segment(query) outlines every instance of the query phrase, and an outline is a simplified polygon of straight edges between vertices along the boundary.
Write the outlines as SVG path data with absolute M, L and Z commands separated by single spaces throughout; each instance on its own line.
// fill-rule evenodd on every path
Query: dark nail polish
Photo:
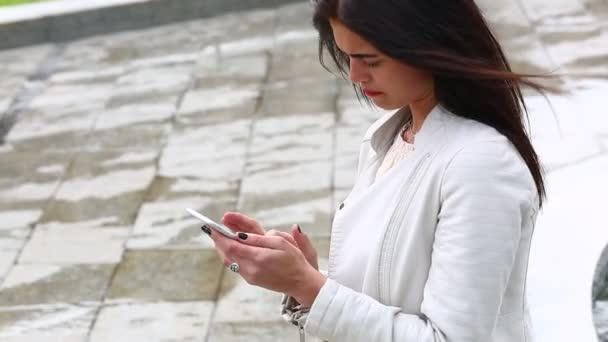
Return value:
M 249 236 L 245 233 L 238 233 L 238 237 L 243 240 L 246 240 L 248 237 Z
M 299 233 L 302 233 L 302 231 L 299 225 L 297 225 L 297 230 L 298 228 Z
M 210 236 L 211 234 L 211 230 L 206 226 L 202 226 L 201 229 L 204 232 L 208 235 Z

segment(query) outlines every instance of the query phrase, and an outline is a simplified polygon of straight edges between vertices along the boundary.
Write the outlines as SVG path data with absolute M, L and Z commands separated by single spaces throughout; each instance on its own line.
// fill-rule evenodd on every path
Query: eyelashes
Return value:
M 361 60 L 367 67 L 372 68 L 374 68 L 379 66 L 382 64 L 382 60 L 379 60 L 371 62 L 366 62 L 365 59 L 359 58 L 357 59 Z M 351 61 L 351 57 L 345 54 L 343 54 L 344 61 L 346 65 L 350 65 Z

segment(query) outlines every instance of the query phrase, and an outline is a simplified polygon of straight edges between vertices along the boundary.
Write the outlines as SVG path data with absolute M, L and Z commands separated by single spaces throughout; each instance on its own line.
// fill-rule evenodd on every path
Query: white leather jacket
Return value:
M 362 142 L 356 184 L 333 220 L 327 281 L 307 314 L 298 316 L 302 332 L 322 340 L 337 342 L 399 341 L 404 342 L 515 342 L 532 341 L 525 297 L 525 287 L 530 243 L 538 209 L 538 197 L 534 181 L 524 161 L 511 143 L 494 129 L 478 122 L 460 118 L 438 105 L 428 116 L 416 138 L 416 148 L 412 156 L 396 165 L 383 177 L 375 182 L 375 174 L 397 131 L 410 114 L 406 109 L 386 115 L 370 127 Z

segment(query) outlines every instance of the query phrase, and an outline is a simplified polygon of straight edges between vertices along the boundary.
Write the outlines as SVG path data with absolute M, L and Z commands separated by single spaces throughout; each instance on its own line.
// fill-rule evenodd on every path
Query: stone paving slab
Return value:
M 65 85 L 49 86 L 38 97 L 34 98 L 28 107 L 19 116 L 19 120 L 5 139 L 17 150 L 34 150 L 55 149 L 64 151 L 77 149 L 79 144 L 84 140 L 88 131 L 93 128 L 98 111 L 104 108 L 105 103 L 111 95 L 111 83 L 103 83 L 87 86 L 87 92 L 83 93 L 80 87 L 73 85 L 69 86 Z M 49 140 L 53 140 L 53 144 L 48 144 Z M 41 115 L 42 111 L 47 115 Z
M 332 80 L 328 81 L 324 80 L 311 80 L 307 78 L 293 82 L 278 82 L 268 85 L 263 92 L 259 111 L 265 116 L 280 116 L 300 114 L 322 113 L 335 111 L 335 105 L 337 90 L 336 81 Z M 313 101 L 309 100 L 312 98 L 316 99 Z
M 13 307 L 25 305 L 32 305 L 66 303 L 98 302 L 102 300 L 113 270 L 113 266 L 106 264 L 85 264 L 75 265 L 43 264 L 32 264 L 20 263 L 15 266 L 4 280 L 0 293 L 0 307 Z
M 53 46 L 46 44 L 20 48 L 21 49 L 5 50 L 0 53 L 0 69 L 4 75 L 17 76 L 26 76 L 33 72 L 38 66 L 47 56 L 50 52 Z M 27 56 L 27 58 L 23 58 L 23 56 Z
M 63 304 L 40 306 L 25 306 L 4 308 L 0 309 L 0 337 L 2 341 L 13 342 L 41 342 L 48 341 L 79 342 L 86 341 L 91 325 L 94 320 L 98 310 L 98 304 L 92 303 L 76 305 Z
M 129 230 L 124 227 L 88 227 L 79 221 L 78 225 L 47 224 L 39 225 L 31 237 L 27 245 L 21 253 L 19 261 L 23 263 L 47 263 L 70 264 L 75 262 L 89 264 L 115 264 L 121 261 L 123 250 L 123 246 L 128 236 Z
M 118 268 L 108 291 L 108 300 L 144 300 L 149 302 L 166 301 L 180 302 L 185 301 L 202 301 L 215 300 L 217 296 L 217 289 L 222 271 L 222 265 L 217 255 L 213 249 L 191 249 L 151 249 L 147 250 L 128 250 Z
M 183 248 L 187 249 L 212 248 L 213 244 L 211 240 L 201 235 L 199 230 L 191 229 L 200 223 L 183 209 L 191 207 L 200 212 L 204 212 L 210 216 L 217 217 L 222 215 L 221 208 L 225 206 L 233 206 L 236 202 L 236 190 L 232 193 L 222 196 L 218 194 L 212 197 L 185 197 L 177 199 L 146 202 L 141 208 L 130 237 L 125 246 L 129 249 L 152 249 Z
M 231 0 L 106 0 L 81 1 L 65 0 L 56 0 L 52 2 L 42 2 L 2 8 L 0 14 L 0 49 L 12 48 L 27 45 L 43 43 L 48 41 L 57 42 L 68 41 L 93 35 L 128 30 L 138 29 L 188 20 L 205 18 L 234 11 L 244 11 L 259 8 L 267 8 L 289 3 L 302 2 L 301 0 L 251 0 L 247 1 Z
M 112 218 L 112 224 L 130 224 L 135 216 L 148 187 L 154 178 L 155 172 L 155 164 L 157 153 L 143 150 L 144 158 L 125 158 L 124 151 L 114 150 L 87 152 L 78 155 L 73 161 L 70 169 L 58 189 L 55 196 L 48 204 L 48 207 L 40 222 L 75 222 L 93 219 Z
M 90 342 L 125 341 L 203 341 L 207 332 L 214 305 L 213 302 L 167 302 L 163 303 L 133 303 L 110 305 L 103 307 L 95 324 Z
M 261 342 L 269 340 L 280 342 L 291 342 L 296 341 L 297 332 L 295 332 L 293 326 L 288 325 L 283 322 L 265 322 L 245 323 L 232 322 L 228 323 L 222 323 L 214 324 L 211 329 L 208 341 L 211 342 Z
M 323 269 L 327 264 L 331 224 L 335 211 L 355 182 L 359 143 L 368 126 L 386 112 L 368 108 L 358 101 L 351 86 L 328 73 L 318 64 L 316 32 L 311 28 L 309 4 L 301 3 L 86 38 L 60 45 L 51 44 L 0 51 L 0 68 L 5 76 L 0 82 L 0 150 L 0 341 L 239 341 L 297 341 L 297 331 L 279 318 L 279 295 L 250 285 L 223 268 L 209 238 L 200 232 L 200 225 L 183 210 L 190 206 L 219 221 L 226 211 L 241 211 L 261 221 L 267 229 L 289 230 L 295 222 L 314 239 Z M 601 228 L 608 142 L 608 118 L 602 98 L 608 89 L 606 42 L 608 6 L 601 0 L 561 0 L 556 4 L 539 0 L 518 2 L 479 0 L 517 71 L 533 73 L 555 71 L 557 77 L 546 82 L 567 89 L 566 94 L 543 97 L 527 90 L 532 138 L 547 171 L 550 201 L 539 219 L 532 252 L 528 285 L 531 313 L 539 342 L 594 338 L 586 278 L 607 239 Z
M 19 253 L 19 250 L 4 250 L 0 252 L 0 281 L 3 281 L 8 271 L 11 270 L 17 257 Z

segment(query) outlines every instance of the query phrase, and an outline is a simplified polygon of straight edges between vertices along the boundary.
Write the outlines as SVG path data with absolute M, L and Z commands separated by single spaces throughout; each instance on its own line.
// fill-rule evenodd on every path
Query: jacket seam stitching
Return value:
M 392 264 L 393 255 L 390 251 L 393 249 L 394 243 L 389 239 L 388 243 L 390 244 L 391 248 L 387 248 L 385 258 L 380 257 L 378 286 L 379 292 L 379 298 L 384 298 L 383 291 L 389 297 L 384 300 L 390 301 L 390 281 L 386 283 L 385 287 L 381 286 L 381 281 L 386 277 L 382 267 L 384 259 L 389 266 Z M 407 182 L 412 184 L 417 180 L 423 167 L 428 166 L 430 155 L 425 155 L 424 158 L 414 170 L 411 181 Z M 406 193 L 403 194 L 401 198 L 398 199 L 396 210 L 397 212 L 393 216 L 402 217 L 407 210 L 401 207 L 405 197 L 407 195 L 412 192 L 406 190 Z M 383 241 L 387 238 L 387 235 L 395 231 L 395 223 L 392 216 L 389 220 L 389 221 Z M 380 245 L 384 247 L 384 242 Z M 399 220 L 395 222 L 401 222 L 401 220 Z

